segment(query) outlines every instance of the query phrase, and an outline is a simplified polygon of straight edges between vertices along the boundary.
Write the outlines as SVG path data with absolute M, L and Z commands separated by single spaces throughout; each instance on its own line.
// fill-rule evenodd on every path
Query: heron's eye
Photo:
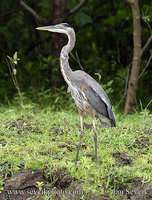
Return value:
M 62 24 L 61 26 L 62 30 L 64 27 Z

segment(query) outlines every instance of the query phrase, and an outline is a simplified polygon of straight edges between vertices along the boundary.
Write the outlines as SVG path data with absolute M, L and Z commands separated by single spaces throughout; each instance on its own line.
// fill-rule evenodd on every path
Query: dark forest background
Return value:
M 67 38 L 58 34 L 52 34 L 48 32 L 41 32 L 34 29 L 39 26 L 49 25 L 63 22 L 67 22 L 75 29 L 77 38 L 76 45 L 70 57 L 70 65 L 73 70 L 83 69 L 101 83 L 108 94 L 113 104 L 120 109 L 124 109 L 127 87 L 131 68 L 131 64 L 133 56 L 133 33 L 132 12 L 130 6 L 126 1 L 102 0 L 90 0 L 86 1 L 72 0 L 67 1 L 55 0 L 35 0 L 31 1 L 27 0 L 23 1 L 19 0 L 1 0 L 0 5 L 0 99 L 2 103 L 9 103 L 16 100 L 18 95 L 11 78 L 6 60 L 6 55 L 13 56 L 16 50 L 20 59 L 16 67 L 18 73 L 16 74 L 22 95 L 24 100 L 31 99 L 32 101 L 43 105 L 44 102 L 53 102 L 62 106 L 62 102 L 69 98 L 66 92 L 67 86 L 62 77 L 59 68 L 59 53 L 63 45 L 67 43 Z M 150 43 L 142 56 L 140 74 L 143 73 L 138 82 L 137 99 L 137 104 L 136 109 L 148 108 L 152 108 L 150 103 L 152 95 L 152 71 L 151 54 L 152 43 Z M 144 46 L 152 33 L 152 4 L 151 0 L 139 1 L 141 18 L 142 38 L 142 46 Z M 63 102 L 64 106 L 67 103 Z

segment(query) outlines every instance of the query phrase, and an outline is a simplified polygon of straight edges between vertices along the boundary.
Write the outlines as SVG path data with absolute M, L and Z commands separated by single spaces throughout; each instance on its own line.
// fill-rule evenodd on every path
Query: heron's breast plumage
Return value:
M 68 88 L 68 92 L 71 92 L 72 98 L 73 98 L 75 102 L 77 107 L 86 112 L 88 112 L 88 110 L 90 106 L 90 104 L 87 99 L 84 92 L 79 89 L 75 86 L 74 85 L 70 85 Z

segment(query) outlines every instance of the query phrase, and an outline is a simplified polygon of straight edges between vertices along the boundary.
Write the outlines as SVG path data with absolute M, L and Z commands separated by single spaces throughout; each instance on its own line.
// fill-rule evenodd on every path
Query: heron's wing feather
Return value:
M 86 83 L 87 88 L 86 93 L 88 99 L 90 103 L 96 110 L 98 112 L 102 115 L 109 118 L 115 123 L 115 116 L 112 110 L 112 107 L 109 99 L 107 95 L 103 89 L 97 82 L 96 80 L 91 77 L 91 76 L 86 73 L 83 79 Z
M 112 110 L 112 107 L 109 99 L 102 87 L 91 77 L 91 80 L 89 77 L 89 82 L 87 79 L 87 97 L 90 103 L 95 110 L 102 115 L 110 119 L 111 119 L 112 125 L 116 126 L 115 125 L 115 116 Z
M 108 118 L 109 118 L 107 107 L 107 105 L 105 103 L 100 97 L 93 89 L 90 85 L 87 84 L 86 94 L 87 98 L 89 101 L 89 102 L 96 111 L 100 114 Z

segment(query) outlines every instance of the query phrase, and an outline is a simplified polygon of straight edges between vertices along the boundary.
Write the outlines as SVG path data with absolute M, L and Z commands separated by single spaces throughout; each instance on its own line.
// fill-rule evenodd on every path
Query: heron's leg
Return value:
M 96 164 L 97 162 L 97 137 L 95 123 L 95 118 L 91 119 L 93 120 L 93 128 L 94 134 L 95 148 L 95 154 Z
M 91 114 L 93 125 L 94 136 L 95 148 L 95 154 L 96 164 L 97 162 L 97 136 L 96 132 L 95 119 L 95 110 L 94 109 L 90 107 L 89 112 Z
M 83 111 L 82 110 L 78 108 L 78 111 L 80 115 L 80 124 L 81 128 L 80 141 L 78 147 L 77 153 L 75 161 L 75 165 L 77 165 L 77 159 L 78 157 L 81 144 L 81 141 L 83 137 Z

